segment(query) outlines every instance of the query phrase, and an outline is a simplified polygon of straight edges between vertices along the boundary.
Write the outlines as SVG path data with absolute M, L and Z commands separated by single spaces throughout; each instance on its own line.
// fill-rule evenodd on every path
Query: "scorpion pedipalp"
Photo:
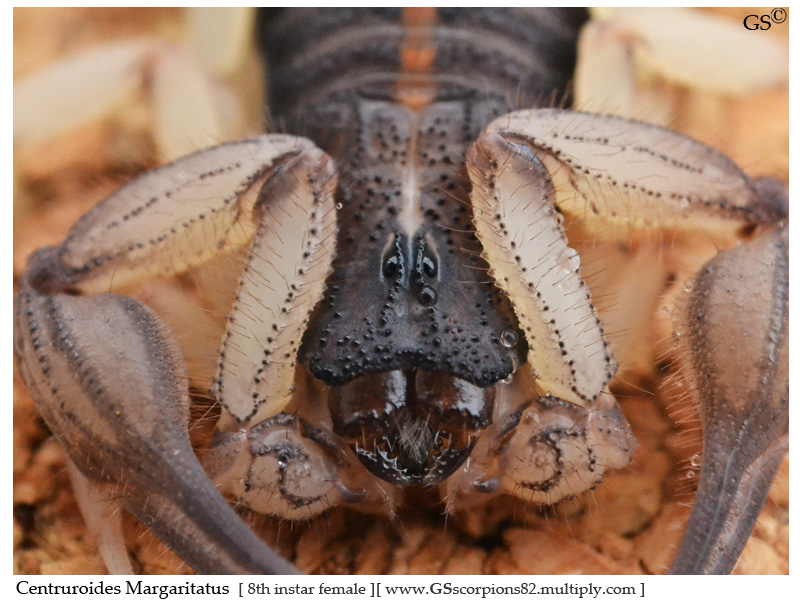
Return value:
M 188 379 L 180 352 L 165 324 L 151 311 L 132 299 L 114 295 L 79 297 L 63 295 L 45 296 L 29 288 L 21 290 L 15 304 L 15 351 L 23 375 L 46 422 L 65 447 L 73 463 L 89 481 L 111 487 L 124 507 L 147 524 L 164 542 L 197 570 L 222 573 L 295 572 L 295 568 L 270 549 L 246 526 L 218 492 L 193 453 L 188 434 Z M 127 375 L 123 382 L 117 378 L 117 368 L 124 363 Z
M 689 523 L 671 570 L 674 574 L 727 573 L 733 568 L 764 504 L 769 487 L 789 447 L 788 227 L 779 224 L 769 233 L 719 255 L 703 267 L 682 299 L 680 323 L 675 333 L 683 376 L 688 380 L 690 393 L 699 410 L 703 428 L 703 449 L 699 486 Z

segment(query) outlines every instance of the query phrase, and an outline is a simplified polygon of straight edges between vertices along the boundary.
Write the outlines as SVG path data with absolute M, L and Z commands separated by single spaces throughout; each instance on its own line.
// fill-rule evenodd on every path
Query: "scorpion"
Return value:
M 256 512 L 284 519 L 306 519 L 341 505 L 394 517 L 407 490 L 436 490 L 450 514 L 503 495 L 549 505 L 596 487 L 608 471 L 625 468 L 635 456 L 636 440 L 610 389 L 620 366 L 581 272 L 622 240 L 646 236 L 701 237 L 722 250 L 689 280 L 674 312 L 671 339 L 704 427 L 701 478 L 693 512 L 670 572 L 726 573 L 742 551 L 788 445 L 788 193 L 774 179 L 749 177 L 724 155 L 696 141 L 648 123 L 554 107 L 568 102 L 581 10 L 334 9 L 265 13 L 259 27 L 269 74 L 269 118 L 283 131 L 205 149 L 138 177 L 81 218 L 61 245 L 32 255 L 15 299 L 14 347 L 18 368 L 43 417 L 84 479 L 118 490 L 118 501 L 193 568 L 207 573 L 293 573 L 297 569 L 256 537 L 224 497 Z M 149 278 L 180 275 L 237 252 L 244 262 L 227 318 L 210 393 L 220 410 L 213 441 L 199 463 L 187 433 L 189 398 L 187 361 L 167 325 L 140 301 L 118 294 Z

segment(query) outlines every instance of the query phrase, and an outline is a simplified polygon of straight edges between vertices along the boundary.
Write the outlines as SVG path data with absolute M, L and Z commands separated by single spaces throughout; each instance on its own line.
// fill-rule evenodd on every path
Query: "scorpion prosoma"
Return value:
M 580 18 L 557 12 L 379 10 L 284 14 L 268 22 L 272 116 L 303 137 L 273 134 L 207 149 L 140 177 L 80 220 L 62 246 L 33 255 L 15 304 L 15 349 L 21 373 L 48 424 L 85 478 L 123 490 L 118 500 L 196 569 L 209 572 L 289 572 L 292 568 L 259 541 L 225 502 L 217 489 L 251 509 L 284 518 L 306 518 L 338 504 L 393 515 L 407 486 L 438 487 L 449 512 L 505 494 L 549 504 L 597 485 L 606 470 L 627 466 L 636 444 L 608 388 L 617 368 L 579 268 L 602 260 L 616 240 L 667 234 L 677 241 L 699 235 L 722 249 L 749 240 L 701 267 L 676 313 L 675 339 L 689 386 L 695 389 L 705 430 L 702 475 L 695 510 L 673 572 L 727 572 L 739 554 L 788 442 L 788 257 L 786 191 L 773 180 L 751 180 L 724 156 L 686 137 L 643 123 L 550 108 L 515 111 L 564 95 Z M 186 436 L 188 394 L 185 361 L 166 325 L 138 301 L 114 295 L 86 295 L 130 288 L 144 278 L 181 273 L 243 248 L 247 260 L 224 335 L 212 395 L 224 409 L 202 470 Z

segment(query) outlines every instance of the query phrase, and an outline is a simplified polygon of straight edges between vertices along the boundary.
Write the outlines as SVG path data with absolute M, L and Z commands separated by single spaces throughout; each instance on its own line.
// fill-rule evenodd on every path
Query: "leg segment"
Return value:
M 573 404 L 548 395 L 535 401 L 532 407 L 525 412 L 519 425 L 503 448 L 505 466 L 502 490 L 534 503 L 551 504 L 593 488 L 601 482 L 606 472 L 626 467 L 630 463 L 637 445 L 624 416 L 614 401 L 606 402 L 607 408 L 588 411 Z
M 161 160 L 171 160 L 197 149 L 244 137 L 246 132 L 241 94 L 236 95 L 230 87 L 232 73 L 247 64 L 247 44 L 252 36 L 248 32 L 254 9 L 201 9 L 188 9 L 179 21 L 185 24 L 188 46 L 153 37 L 141 37 L 119 42 L 110 42 L 67 56 L 16 82 L 14 93 L 14 137 L 16 145 L 30 147 L 89 124 L 125 113 L 124 109 L 143 100 L 153 117 L 153 138 Z M 153 28 L 162 31 L 163 22 Z
M 177 274 L 206 262 L 218 254 L 253 242 L 225 337 L 214 394 L 239 424 L 251 420 L 260 406 L 262 419 L 280 412 L 289 400 L 297 349 L 311 309 L 320 298 L 333 255 L 335 227 L 334 192 L 336 188 L 335 170 L 328 156 L 300 137 L 270 135 L 208 149 L 146 174 L 119 190 L 80 220 L 60 247 L 41 250 L 31 260 L 28 277 L 34 288 L 47 292 L 70 290 L 86 293 L 107 291 L 113 286 L 126 286 L 151 276 Z
M 353 455 L 336 440 L 301 424 L 295 413 L 305 414 L 304 409 L 324 401 L 327 390 L 299 384 L 295 360 L 311 312 L 321 299 L 333 256 L 335 232 L 335 176 L 328 161 L 307 150 L 275 173 L 260 192 L 271 201 L 257 207 L 260 212 L 259 226 L 239 285 L 222 344 L 216 379 L 210 391 L 227 411 L 218 424 L 219 434 L 205 464 L 219 488 L 257 512 L 288 518 L 308 518 L 344 501 L 391 512 L 394 505 L 392 492 L 370 478 L 365 480 L 361 466 L 352 467 Z
M 251 420 L 260 406 L 262 419 L 282 411 L 290 397 L 297 348 L 311 309 L 320 298 L 333 255 L 335 227 L 334 193 L 337 181 L 331 160 L 307 140 L 290 136 L 271 135 L 208 149 L 146 174 L 119 190 L 80 220 L 60 247 L 43 249 L 32 257 L 27 277 L 34 289 L 50 293 L 69 290 L 88 294 L 131 285 L 149 276 L 178 274 L 206 262 L 219 253 L 252 244 L 224 341 L 214 393 L 238 424 Z
M 580 258 L 569 245 L 553 201 L 556 191 L 546 169 L 528 147 L 510 142 L 501 135 L 490 133 L 482 135 L 468 153 L 468 170 L 473 183 L 472 200 L 475 212 L 475 225 L 496 282 L 508 294 L 529 344 L 528 362 L 542 396 L 525 412 L 519 425 L 497 450 L 491 451 L 502 464 L 488 469 L 504 475 L 500 489 L 536 502 L 554 502 L 590 488 L 599 483 L 606 469 L 625 467 L 630 462 L 635 446 L 629 426 L 606 387 L 617 367 L 603 333 L 589 290 L 579 273 Z M 518 393 L 535 396 L 534 390 L 517 385 Z
M 336 505 L 347 503 L 389 514 L 394 510 L 396 491 L 366 475 L 355 461 L 345 445 L 304 424 L 296 415 L 281 413 L 259 423 L 246 431 L 218 433 L 211 449 L 204 461 L 204 466 L 221 491 L 232 496 L 256 512 L 291 519 L 308 519 Z
M 594 20 L 582 31 L 579 43 L 579 63 L 576 69 L 576 104 L 585 110 L 601 110 L 632 117 L 631 107 L 643 103 L 635 95 L 644 80 L 654 75 L 688 88 L 735 96 L 779 85 L 786 81 L 788 70 L 788 53 L 783 45 L 771 37 L 754 38 L 737 22 L 692 9 L 672 7 L 668 9 L 649 8 L 629 9 L 593 9 Z M 652 121 L 651 110 L 659 104 L 645 103 L 648 109 L 647 118 Z M 617 86 L 622 83 L 620 96 Z
M 295 519 L 311 517 L 338 503 L 335 497 L 338 478 L 335 461 L 322 447 L 316 446 L 303 436 L 297 416 L 282 414 L 263 421 L 249 430 L 232 433 L 223 432 L 217 435 L 212 449 L 204 462 L 211 478 L 221 483 L 221 490 L 238 498 L 250 508 L 260 513 Z

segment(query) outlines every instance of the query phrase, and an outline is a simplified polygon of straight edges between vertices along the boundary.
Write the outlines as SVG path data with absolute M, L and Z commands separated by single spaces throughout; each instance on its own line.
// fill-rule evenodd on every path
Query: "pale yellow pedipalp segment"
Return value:
M 57 256 L 59 275 L 66 286 L 88 293 L 108 291 L 111 287 L 125 286 L 149 277 L 181 273 L 218 255 L 244 245 L 254 237 L 258 224 L 252 212 L 261 187 L 274 168 L 314 145 L 310 141 L 292 136 L 269 135 L 207 149 L 155 170 L 149 171 L 115 193 L 81 219 L 73 228 L 64 244 L 54 251 Z
M 222 345 L 217 377 L 211 392 L 237 423 L 261 421 L 278 413 L 286 407 L 294 390 L 296 355 L 312 309 L 321 299 L 335 250 L 336 213 L 335 204 L 336 176 L 330 157 L 315 148 L 305 152 L 281 168 L 265 187 L 259 204 L 260 224 L 238 290 Z M 238 429 L 237 425 L 224 418 L 220 427 Z
M 503 133 L 507 138 L 532 146 L 552 177 L 559 208 L 579 218 L 593 234 L 606 238 L 620 237 L 633 230 L 657 230 L 666 229 L 704 231 L 707 235 L 727 237 L 744 223 L 773 220 L 768 213 L 773 208 L 760 203 L 750 180 L 732 161 L 719 152 L 696 141 L 663 128 L 621 118 L 548 109 L 515 112 L 497 119 L 489 125 L 486 132 Z
M 546 171 L 527 146 L 510 142 L 500 135 L 484 133 L 468 152 L 467 169 L 474 188 L 471 193 L 476 230 L 496 284 L 507 293 L 529 344 L 528 362 L 545 392 L 585 407 L 595 401 L 615 372 L 616 364 L 604 340 L 601 326 L 591 302 L 590 293 L 579 273 L 579 256 L 568 245 L 559 217 L 554 208 L 552 183 Z

